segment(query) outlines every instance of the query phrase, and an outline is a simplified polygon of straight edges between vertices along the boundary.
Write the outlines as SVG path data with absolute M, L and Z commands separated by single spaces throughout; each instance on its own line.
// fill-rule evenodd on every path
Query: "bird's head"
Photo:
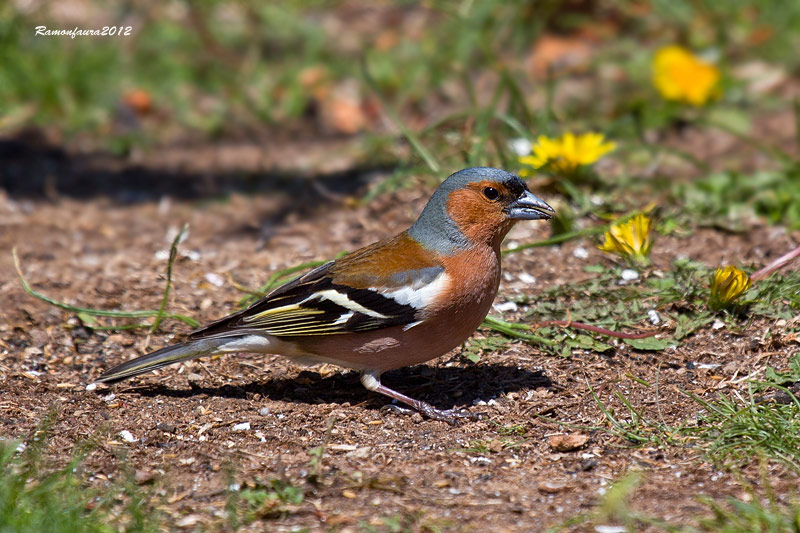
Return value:
M 515 175 L 499 169 L 484 167 L 477 167 L 462 170 L 451 175 L 440 185 L 413 226 L 408 233 L 425 247 L 442 254 L 451 254 L 474 243 L 483 243 L 497 247 L 517 220 L 550 219 L 555 211 L 545 202 L 531 193 L 524 181 Z

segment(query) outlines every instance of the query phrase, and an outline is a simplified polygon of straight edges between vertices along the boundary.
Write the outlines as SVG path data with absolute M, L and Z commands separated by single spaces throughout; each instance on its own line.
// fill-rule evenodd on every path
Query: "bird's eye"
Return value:
M 495 188 L 491 187 L 486 187 L 483 191 L 484 196 L 489 200 L 493 201 L 497 199 L 499 197 L 499 193 Z

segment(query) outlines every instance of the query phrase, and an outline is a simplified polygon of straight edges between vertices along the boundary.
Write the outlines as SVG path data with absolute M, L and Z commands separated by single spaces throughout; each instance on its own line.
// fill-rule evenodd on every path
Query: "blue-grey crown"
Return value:
M 409 235 L 426 248 L 447 255 L 466 248 L 469 244 L 468 240 L 448 214 L 446 208 L 447 200 L 451 192 L 463 188 L 471 183 L 488 180 L 502 183 L 513 192 L 519 191 L 519 195 L 527 189 L 525 182 L 515 175 L 500 169 L 488 167 L 473 167 L 456 172 L 447 178 L 437 189 L 416 221 L 409 230 Z

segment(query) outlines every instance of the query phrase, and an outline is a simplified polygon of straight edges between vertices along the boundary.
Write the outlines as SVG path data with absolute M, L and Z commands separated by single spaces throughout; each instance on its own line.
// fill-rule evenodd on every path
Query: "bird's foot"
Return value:
M 418 413 L 430 419 L 444 421 L 451 425 L 455 425 L 461 419 L 478 420 L 482 416 L 486 416 L 486 413 L 473 413 L 457 409 L 441 410 L 435 408 L 429 404 L 402 394 L 381 384 L 378 371 L 371 372 L 363 371 L 361 377 L 361 382 L 367 389 L 384 395 L 397 401 L 405 404 L 411 408 L 403 407 L 393 404 L 385 406 L 382 410 L 386 409 L 398 413 L 406 415 Z
M 478 420 L 487 413 L 475 413 L 458 409 L 453 409 L 443 410 L 437 409 L 430 405 L 419 402 L 420 405 L 416 405 L 414 409 L 393 404 L 389 404 L 382 407 L 380 411 L 391 411 L 395 413 L 408 416 L 412 416 L 418 413 L 423 416 L 433 420 L 437 420 L 446 422 L 451 425 L 457 425 L 459 421 L 464 419 L 473 420 Z

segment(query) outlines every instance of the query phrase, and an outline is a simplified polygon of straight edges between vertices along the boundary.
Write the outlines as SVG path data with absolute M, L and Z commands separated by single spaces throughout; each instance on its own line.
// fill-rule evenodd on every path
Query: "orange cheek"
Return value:
M 499 231 L 507 232 L 510 227 L 499 203 L 490 203 L 480 198 L 476 192 L 468 189 L 453 191 L 447 203 L 447 212 L 467 238 L 474 242 L 492 242 Z M 504 226 L 508 225 L 508 229 Z

